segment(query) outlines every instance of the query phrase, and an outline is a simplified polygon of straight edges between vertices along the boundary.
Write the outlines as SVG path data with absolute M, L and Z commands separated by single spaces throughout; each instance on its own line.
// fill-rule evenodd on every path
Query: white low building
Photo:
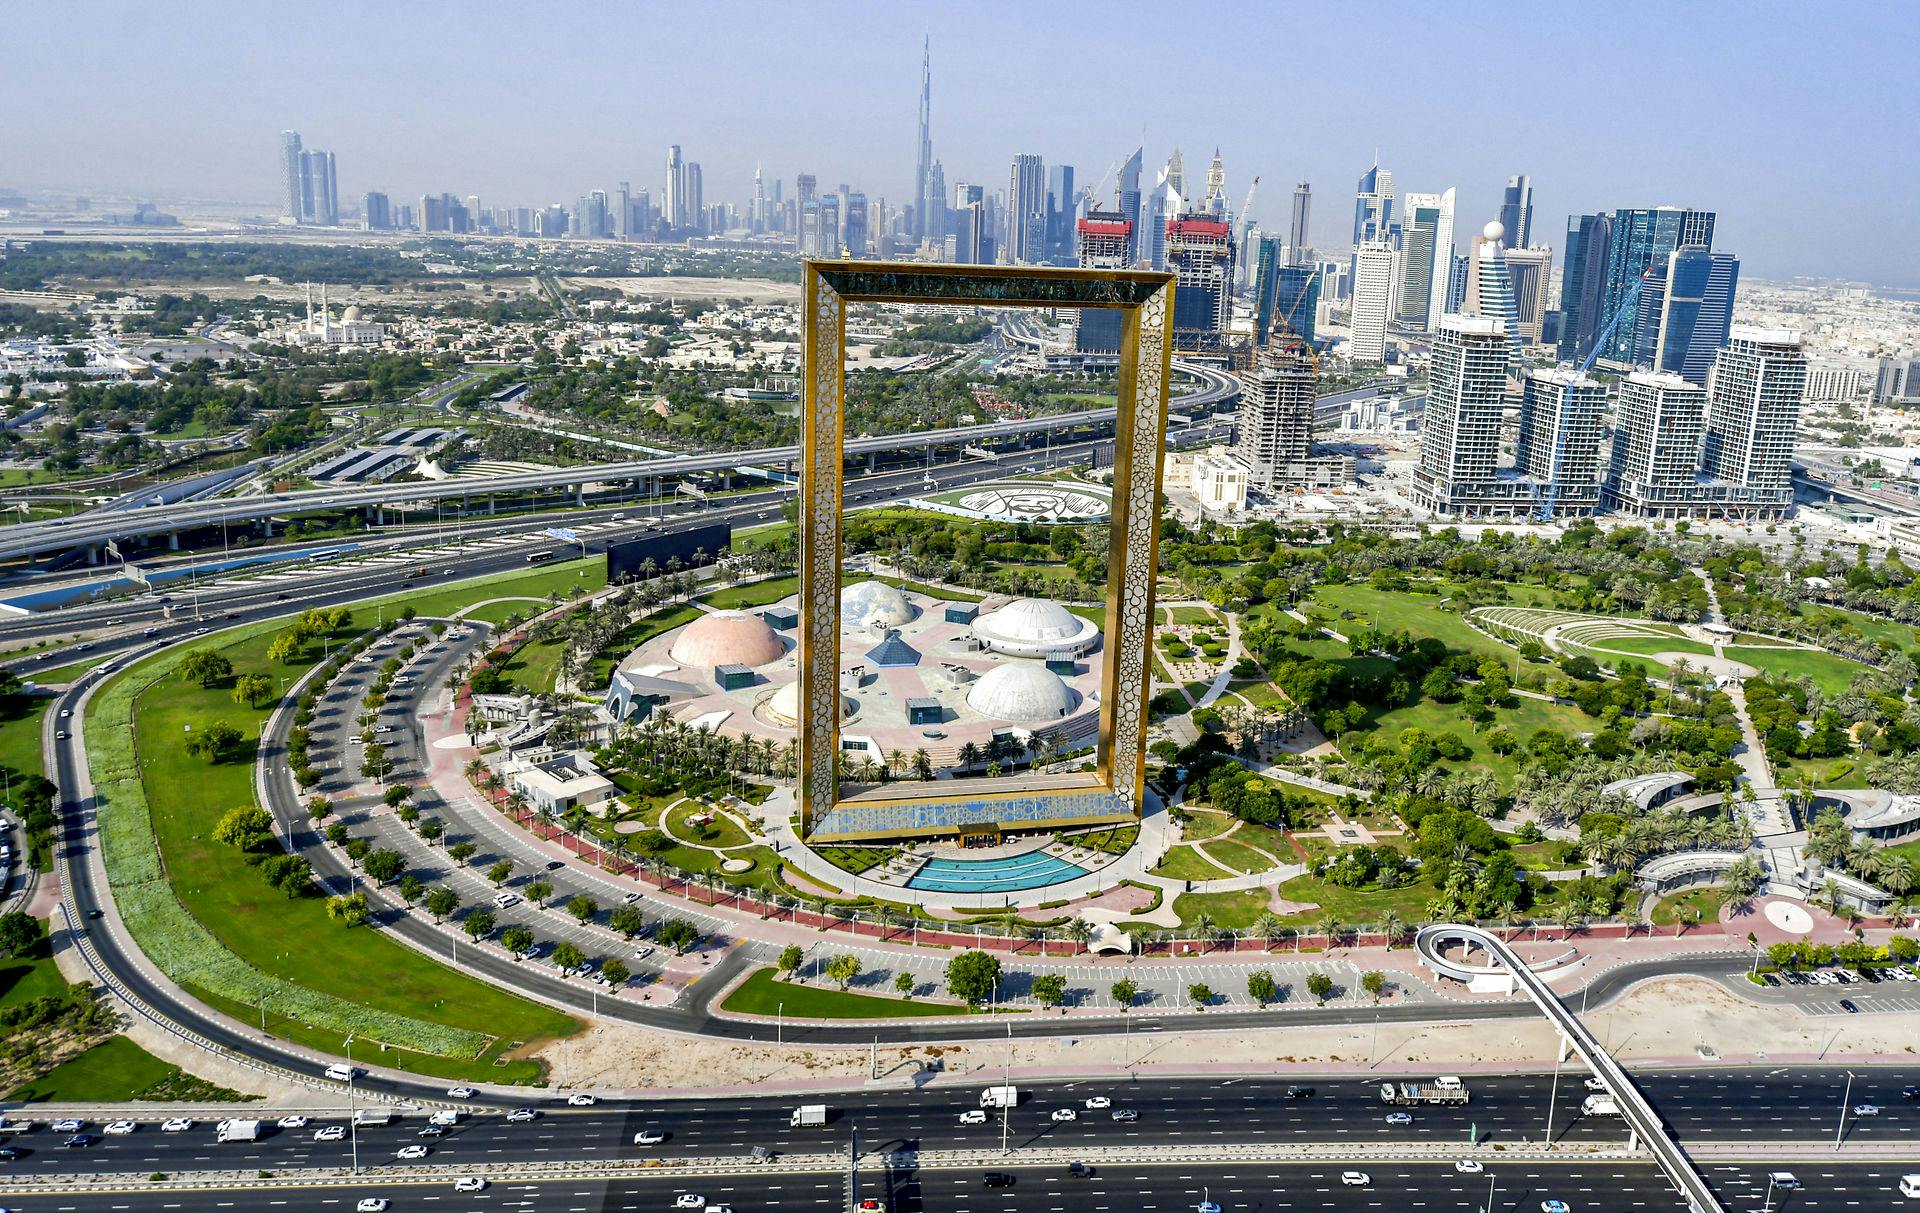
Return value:
M 536 811 L 557 817 L 576 807 L 591 809 L 612 799 L 618 792 L 617 786 L 601 774 L 585 754 L 577 751 L 549 751 L 543 754 L 507 762 L 500 767 L 500 773 L 510 791 L 522 797 Z

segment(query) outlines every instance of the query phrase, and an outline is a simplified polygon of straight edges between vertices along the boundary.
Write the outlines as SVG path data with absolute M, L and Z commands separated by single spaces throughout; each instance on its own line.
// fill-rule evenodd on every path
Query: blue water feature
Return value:
M 330 549 L 272 553 L 229 558 L 204 564 L 149 570 L 147 580 L 156 588 L 180 581 L 214 576 L 267 564 L 332 559 L 354 550 L 360 545 L 350 544 Z M 130 577 L 116 576 L 99 580 L 76 583 L 45 590 L 0 598 L 0 610 L 27 613 L 116 596 L 142 588 L 141 583 Z
M 932 858 L 907 881 L 907 887 L 918 890 L 958 893 L 984 893 L 1016 891 L 1050 886 L 1089 874 L 1085 868 L 1040 851 L 1020 855 L 978 860 Z

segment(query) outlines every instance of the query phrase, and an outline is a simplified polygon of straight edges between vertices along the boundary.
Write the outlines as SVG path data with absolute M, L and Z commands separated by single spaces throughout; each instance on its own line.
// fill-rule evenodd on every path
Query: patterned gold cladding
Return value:
M 1100 731 L 1095 774 L 1084 789 L 1060 791 L 1062 816 L 1084 818 L 1087 793 L 1109 793 L 1124 813 L 1137 818 L 1142 808 L 1157 540 L 1158 497 L 1172 357 L 1173 275 L 1162 273 L 809 260 L 805 263 L 803 349 L 805 360 L 799 529 L 800 595 L 798 788 L 803 838 L 840 805 L 836 760 L 839 747 L 839 601 L 843 462 L 845 312 L 849 302 L 969 303 L 997 307 L 1117 307 L 1125 312 L 1115 425 L 1114 478 Z M 960 779 L 952 796 L 902 795 L 911 804 L 990 814 L 998 798 L 969 795 Z M 848 802 L 836 822 L 867 809 Z M 1017 798 L 1030 810 L 1031 794 Z

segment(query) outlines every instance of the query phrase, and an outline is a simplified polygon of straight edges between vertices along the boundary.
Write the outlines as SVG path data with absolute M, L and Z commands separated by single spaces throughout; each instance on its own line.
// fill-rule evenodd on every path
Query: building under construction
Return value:
M 1313 455 L 1313 441 L 1317 388 L 1317 355 L 1300 335 L 1277 327 L 1270 342 L 1258 355 L 1254 367 L 1238 372 L 1243 391 L 1236 421 L 1235 457 L 1248 468 L 1249 486 L 1271 492 L 1282 489 L 1325 489 L 1338 487 L 1355 477 L 1354 461 L 1350 457 Z
M 1204 213 L 1187 213 L 1166 222 L 1166 267 L 1176 274 L 1174 337 L 1176 351 L 1199 353 L 1217 353 L 1225 346 L 1232 305 L 1231 290 L 1234 277 L 1235 249 L 1228 220 Z
M 1081 269 L 1122 270 L 1130 267 L 1133 223 L 1121 213 L 1093 211 L 1077 222 L 1079 255 L 1078 264 Z M 1121 346 L 1122 313 L 1116 309 L 1083 309 L 1078 313 L 1074 346 L 1076 352 L 1117 355 Z

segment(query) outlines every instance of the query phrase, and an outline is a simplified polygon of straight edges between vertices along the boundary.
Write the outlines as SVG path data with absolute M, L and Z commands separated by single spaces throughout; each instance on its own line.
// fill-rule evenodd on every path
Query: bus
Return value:
M 525 561 L 529 564 L 534 564 L 549 561 L 555 558 L 556 553 L 551 550 L 544 550 L 528 554 Z

